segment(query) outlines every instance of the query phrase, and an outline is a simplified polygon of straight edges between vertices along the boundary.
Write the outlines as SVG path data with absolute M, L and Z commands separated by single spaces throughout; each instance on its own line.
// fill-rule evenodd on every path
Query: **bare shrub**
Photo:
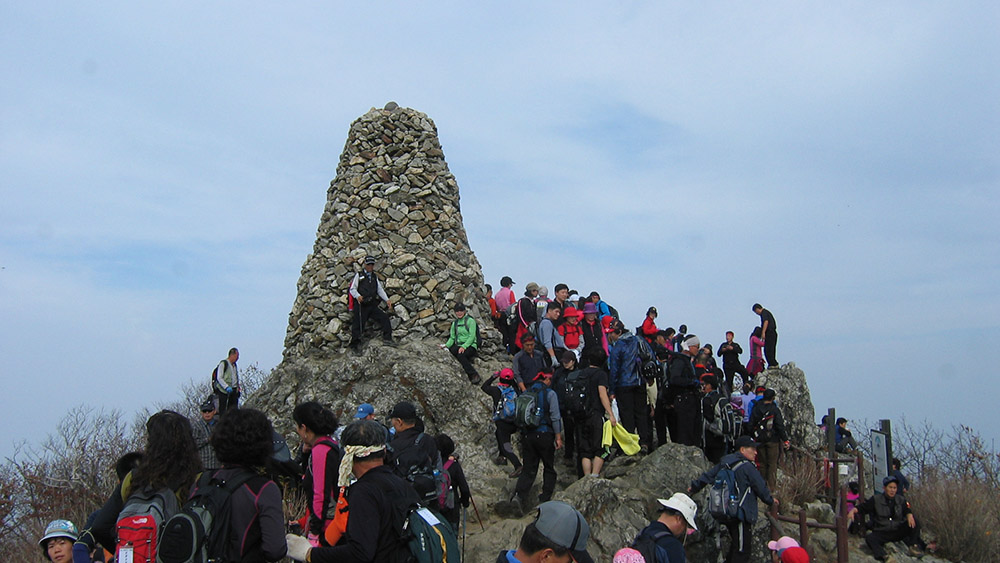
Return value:
M 930 470 L 924 474 L 919 487 L 914 488 L 908 496 L 916 515 L 921 521 L 924 528 L 937 539 L 942 554 L 954 560 L 969 561 L 1000 561 L 1000 491 L 985 480 L 977 477 L 957 477 Z
M 775 495 L 782 501 L 778 509 L 783 509 L 792 505 L 803 506 L 807 503 L 816 500 L 818 493 L 822 491 L 824 476 L 821 466 L 807 453 L 798 452 L 793 450 L 784 455 L 781 474 L 776 485 Z

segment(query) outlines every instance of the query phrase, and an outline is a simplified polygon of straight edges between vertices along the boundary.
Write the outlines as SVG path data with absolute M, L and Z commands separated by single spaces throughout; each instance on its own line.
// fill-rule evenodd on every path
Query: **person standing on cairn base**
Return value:
M 237 362 L 239 358 L 239 351 L 235 347 L 230 349 L 227 358 L 220 361 L 213 373 L 213 390 L 218 399 L 218 413 L 223 413 L 230 408 L 237 408 L 241 392 Z
M 388 310 L 392 311 L 392 306 L 380 280 L 374 271 L 375 263 L 375 258 L 368 254 L 364 259 L 363 271 L 355 275 L 350 286 L 349 293 L 356 302 L 354 309 L 354 316 L 352 322 L 352 338 L 349 346 L 356 351 L 360 349 L 363 330 L 366 322 L 373 319 L 381 324 L 383 342 L 392 345 L 392 330 L 388 315 L 379 308 L 379 300 L 385 302 Z
M 779 365 L 776 359 L 776 346 L 778 334 L 777 335 L 776 324 L 773 314 L 758 303 L 754 303 L 752 310 L 761 317 L 761 328 L 762 338 L 764 342 L 764 353 L 767 363 L 767 368 L 777 368 Z

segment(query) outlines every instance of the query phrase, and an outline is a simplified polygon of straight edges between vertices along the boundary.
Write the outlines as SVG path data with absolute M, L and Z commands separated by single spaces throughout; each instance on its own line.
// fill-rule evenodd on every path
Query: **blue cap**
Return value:
M 355 419 L 363 419 L 369 416 L 374 414 L 374 408 L 371 404 L 367 403 L 363 403 L 358 406 L 356 413 L 354 416 Z

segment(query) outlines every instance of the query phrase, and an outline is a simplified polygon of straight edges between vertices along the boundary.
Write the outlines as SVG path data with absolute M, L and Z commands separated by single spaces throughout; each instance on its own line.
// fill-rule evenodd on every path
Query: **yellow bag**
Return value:
M 611 445 L 611 438 L 614 439 L 625 454 L 630 456 L 640 452 L 639 435 L 628 432 L 620 423 L 612 427 L 611 423 L 608 419 L 604 424 L 602 440 L 602 445 L 607 446 Z

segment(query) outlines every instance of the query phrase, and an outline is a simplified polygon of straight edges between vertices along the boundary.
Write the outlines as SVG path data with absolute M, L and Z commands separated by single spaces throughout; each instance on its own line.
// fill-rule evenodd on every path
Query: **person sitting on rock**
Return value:
M 836 422 L 836 441 L 835 448 L 838 453 L 856 453 L 859 448 L 857 441 L 853 437 L 852 433 L 847 427 L 847 418 L 839 417 Z
M 379 308 L 379 300 L 385 302 L 388 310 L 392 311 L 392 306 L 380 280 L 374 271 L 375 263 L 375 258 L 369 255 L 364 258 L 363 272 L 355 274 L 350 286 L 349 293 L 356 302 L 353 311 L 351 349 L 356 351 L 360 350 L 363 329 L 367 320 L 374 320 L 380 323 L 383 341 L 388 344 L 392 344 L 392 329 L 388 315 Z
M 635 540 L 634 545 L 644 538 L 649 538 L 655 545 L 656 561 L 667 561 L 671 563 L 686 563 L 686 555 L 683 545 L 689 530 L 698 531 L 695 519 L 698 505 L 687 495 L 679 492 L 674 494 L 668 499 L 656 499 L 660 507 L 657 519 L 640 531 Z
M 534 336 L 530 334 L 526 334 L 521 337 L 521 345 L 522 349 L 513 357 L 512 364 L 512 369 L 517 387 L 522 393 L 525 389 L 525 381 L 531 381 L 535 374 L 539 373 L 544 367 L 544 357 L 540 350 L 536 350 L 536 342 Z
M 513 470 L 508 476 L 512 478 L 517 477 L 521 474 L 522 465 L 515 452 L 510 437 L 516 432 L 517 428 L 514 422 L 514 402 L 518 393 L 513 370 L 509 368 L 504 368 L 499 372 L 495 373 L 482 384 L 481 389 L 493 399 L 493 420 L 495 424 L 495 434 L 498 446 L 499 455 L 494 462 L 498 465 L 505 464 L 509 461 L 513 466 Z
M 909 546 L 910 555 L 917 557 L 921 556 L 927 547 L 920 536 L 920 527 L 913 514 L 910 505 L 899 491 L 898 479 L 891 475 L 883 478 L 883 492 L 872 496 L 848 513 L 848 518 L 853 519 L 857 513 L 869 517 L 871 532 L 866 535 L 865 541 L 876 559 L 882 561 L 886 559 L 884 544 L 891 542 L 902 541 Z
M 589 537 L 589 525 L 581 513 L 567 503 L 560 501 L 549 501 L 539 505 L 537 517 L 525 528 L 516 550 L 501 550 L 495 563 L 594 563 L 586 548 Z
M 477 385 L 481 382 L 481 378 L 472 363 L 472 359 L 476 357 L 478 351 L 477 330 L 476 320 L 467 314 L 465 304 L 458 303 L 453 307 L 456 320 L 451 323 L 448 340 L 443 346 L 458 360 L 472 384 Z

